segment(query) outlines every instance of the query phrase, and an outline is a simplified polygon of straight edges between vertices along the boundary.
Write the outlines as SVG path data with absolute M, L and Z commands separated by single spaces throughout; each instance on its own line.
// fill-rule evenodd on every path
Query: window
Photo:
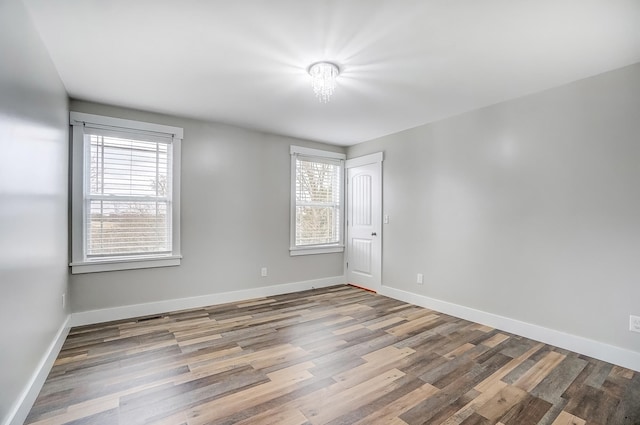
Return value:
M 299 255 L 338 252 L 344 251 L 343 222 L 344 154 L 313 149 L 291 146 L 291 173 L 292 177 L 291 190 L 291 234 L 290 255 Z
M 79 273 L 179 265 L 180 261 L 179 213 L 179 184 L 180 146 L 183 130 L 179 128 L 81 113 L 71 112 L 71 122 L 73 126 L 72 199 L 72 273 Z

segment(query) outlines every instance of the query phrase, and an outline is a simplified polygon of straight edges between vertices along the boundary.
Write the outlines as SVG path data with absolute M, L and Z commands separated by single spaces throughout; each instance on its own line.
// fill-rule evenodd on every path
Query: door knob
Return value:
M 377 236 L 377 233 L 376 232 L 372 232 L 371 235 L 372 236 Z

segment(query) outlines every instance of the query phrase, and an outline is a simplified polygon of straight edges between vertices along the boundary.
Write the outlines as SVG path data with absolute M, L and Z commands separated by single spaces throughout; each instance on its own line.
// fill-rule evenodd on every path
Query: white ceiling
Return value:
M 71 97 L 133 108 L 228 123 L 269 132 L 344 145 L 357 143 L 491 104 L 573 81 L 640 61 L 640 0 L 223 0 L 24 0 Z M 335 61 L 342 70 L 334 96 L 329 104 L 319 104 L 312 91 L 306 67 L 318 60 Z

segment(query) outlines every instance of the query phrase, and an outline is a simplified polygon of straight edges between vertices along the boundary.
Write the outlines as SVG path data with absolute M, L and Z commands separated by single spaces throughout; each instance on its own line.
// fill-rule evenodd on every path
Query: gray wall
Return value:
M 74 312 L 218 293 L 343 275 L 343 254 L 327 254 L 289 257 L 290 160 L 289 146 L 293 144 L 343 152 L 343 148 L 262 133 L 236 127 L 93 104 L 74 100 L 70 110 L 183 127 L 181 190 L 181 228 L 182 264 L 177 267 L 72 275 L 71 282 L 72 307 Z M 260 277 L 260 269 L 268 266 L 268 277 Z
M 629 332 L 629 314 L 640 315 L 640 63 L 588 79 L 381 138 L 348 148 L 348 158 L 384 150 L 384 211 L 391 219 L 383 228 L 383 281 L 384 285 L 581 336 L 640 352 L 640 334 Z M 424 273 L 425 285 L 416 285 L 416 273 Z
M 68 122 L 67 95 L 44 47 L 20 0 L 5 0 L 0 3 L 0 127 L 0 324 L 0 424 L 6 420 L 13 404 L 17 401 L 67 316 L 62 307 L 62 294 L 67 291 L 68 274 L 67 263 L 67 230 Z

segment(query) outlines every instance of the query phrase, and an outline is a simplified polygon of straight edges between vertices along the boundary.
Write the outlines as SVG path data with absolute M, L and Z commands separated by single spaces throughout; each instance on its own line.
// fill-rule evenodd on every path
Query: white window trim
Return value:
M 340 153 L 297 146 L 290 146 L 291 164 L 290 224 L 290 256 L 295 256 L 344 252 L 344 232 L 345 228 L 344 219 L 344 202 L 345 198 L 344 189 L 344 163 L 347 155 Z M 313 157 L 337 160 L 341 161 L 341 171 L 342 181 L 340 197 L 340 205 L 339 212 L 341 223 L 340 239 L 338 243 L 318 245 L 312 245 L 300 247 L 295 245 L 296 219 L 296 166 L 295 159 L 297 155 L 313 158 Z
M 70 112 L 70 125 L 73 126 L 71 177 L 72 182 L 71 205 L 71 273 L 74 274 L 173 266 L 179 266 L 181 261 L 180 238 L 180 182 L 181 142 L 183 138 L 183 128 L 176 127 L 76 112 Z M 84 214 L 83 209 L 85 159 L 84 154 L 84 129 L 86 124 L 100 128 L 120 129 L 122 131 L 137 132 L 148 137 L 172 138 L 172 252 L 167 254 L 113 258 L 100 258 L 88 260 L 85 256 Z

